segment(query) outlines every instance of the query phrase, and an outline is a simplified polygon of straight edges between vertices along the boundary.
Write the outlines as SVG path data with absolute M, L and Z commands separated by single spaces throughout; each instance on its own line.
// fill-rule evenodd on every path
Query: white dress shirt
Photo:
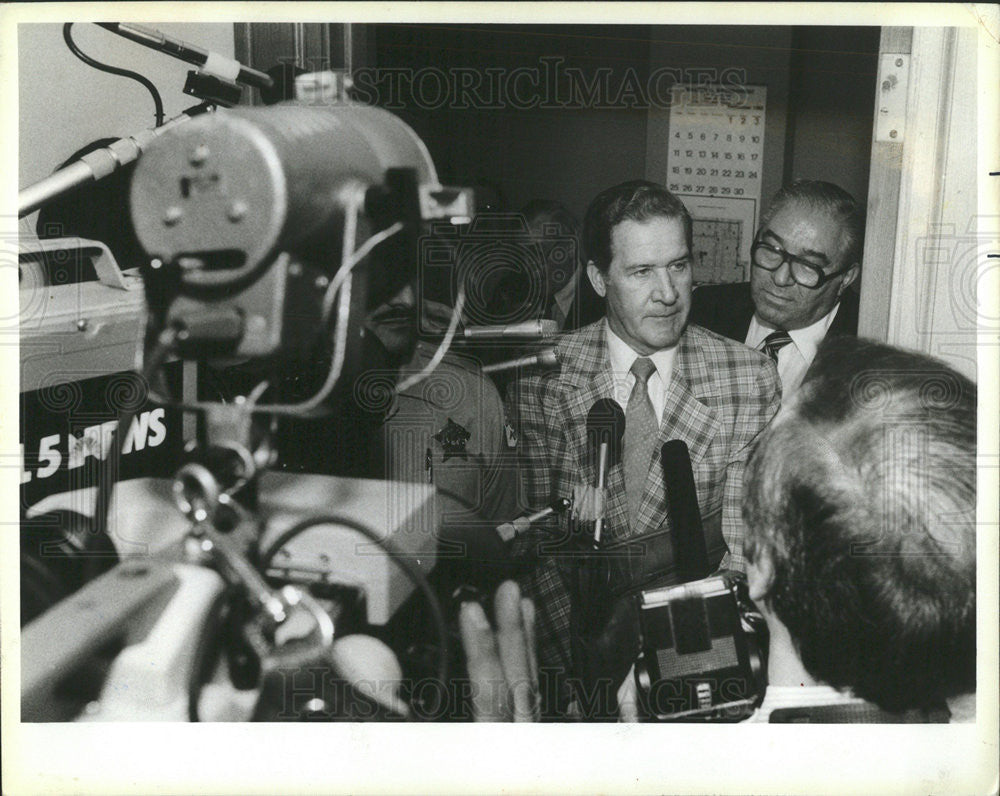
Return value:
M 610 367 L 614 384 L 614 398 L 625 411 L 636 378 L 630 371 L 635 360 L 643 356 L 634 351 L 630 346 L 611 330 L 605 321 L 607 350 L 609 354 Z M 661 419 L 664 411 L 667 387 L 669 386 L 676 350 L 675 346 L 648 355 L 656 369 L 650 376 L 647 382 L 647 390 L 656 418 Z
M 808 327 L 788 331 L 792 342 L 779 349 L 777 367 L 782 387 L 782 404 L 786 403 L 788 399 L 798 388 L 814 358 L 819 344 L 823 340 L 839 309 L 839 301 L 828 314 Z M 767 336 L 777 329 L 763 322 L 755 313 L 751 320 L 745 343 L 749 347 L 759 350 Z

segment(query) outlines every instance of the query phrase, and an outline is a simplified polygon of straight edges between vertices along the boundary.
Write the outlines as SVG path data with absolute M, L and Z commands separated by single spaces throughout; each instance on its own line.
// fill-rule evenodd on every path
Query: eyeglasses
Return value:
M 791 276 L 796 283 L 806 288 L 817 289 L 830 280 L 849 271 L 855 265 L 851 265 L 833 272 L 824 272 L 821 266 L 807 261 L 786 251 L 778 246 L 756 239 L 751 248 L 751 258 L 753 265 L 768 271 L 774 271 L 780 268 L 784 263 L 788 262 Z

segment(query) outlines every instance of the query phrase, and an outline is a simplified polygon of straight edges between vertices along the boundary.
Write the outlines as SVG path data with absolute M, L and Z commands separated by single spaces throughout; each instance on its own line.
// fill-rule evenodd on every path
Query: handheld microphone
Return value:
M 560 366 L 554 348 L 546 348 L 534 354 L 483 366 L 481 370 L 485 374 L 502 372 L 522 367 L 533 367 L 552 368 Z
M 563 512 L 572 504 L 568 498 L 559 498 L 547 507 L 537 512 L 519 517 L 512 521 L 497 526 L 496 531 L 504 542 L 509 542 L 522 533 L 528 530 L 532 524 L 553 514 Z
M 596 454 L 596 461 L 592 458 L 591 463 L 597 474 L 596 488 L 602 492 L 606 486 L 607 472 L 621 460 L 622 440 L 625 428 L 625 413 L 615 399 L 603 398 L 596 401 L 588 413 L 586 424 L 587 434 L 587 452 L 593 458 Z M 594 535 L 594 545 L 600 544 L 604 521 L 603 514 L 595 520 Z
M 684 441 L 675 439 L 665 442 L 661 449 L 661 459 L 664 475 L 676 565 L 682 583 L 707 577 L 711 571 L 688 447 Z
M 200 67 L 203 71 L 225 80 L 234 81 L 259 88 L 270 89 L 273 85 L 273 80 L 269 75 L 246 66 L 233 59 L 166 35 L 155 29 L 132 23 L 95 23 L 116 34 L 142 45 Z
M 551 336 L 558 333 L 558 325 L 556 321 L 545 319 L 538 319 L 514 324 L 500 325 L 466 326 L 463 331 L 464 338 L 504 338 L 531 339 Z

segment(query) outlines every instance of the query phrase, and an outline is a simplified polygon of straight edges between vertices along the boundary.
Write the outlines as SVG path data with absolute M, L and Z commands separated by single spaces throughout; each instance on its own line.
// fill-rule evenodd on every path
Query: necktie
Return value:
M 785 346 L 792 342 L 791 338 L 787 332 L 783 330 L 778 330 L 769 334 L 764 340 L 761 350 L 765 353 L 777 364 L 779 351 Z
M 648 395 L 647 381 L 656 368 L 650 358 L 637 358 L 629 371 L 635 376 L 635 383 L 629 397 L 625 415 L 626 419 L 622 455 L 631 527 L 636 527 L 638 511 L 650 466 L 652 450 L 656 442 L 659 424 Z

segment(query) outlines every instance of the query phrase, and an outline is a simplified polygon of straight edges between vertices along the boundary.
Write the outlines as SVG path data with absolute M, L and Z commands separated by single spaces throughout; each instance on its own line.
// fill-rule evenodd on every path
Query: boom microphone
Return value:
M 202 71 L 226 80 L 239 82 L 251 86 L 267 89 L 273 87 L 273 80 L 269 75 L 246 66 L 233 59 L 166 35 L 155 29 L 132 23 L 116 23 L 95 23 L 99 26 L 142 45 L 200 67 Z
M 592 457 L 591 463 L 597 474 L 596 488 L 602 492 L 606 485 L 607 472 L 621 460 L 622 442 L 625 426 L 625 416 L 621 407 L 615 400 L 608 398 L 597 399 L 588 413 L 586 425 L 588 455 Z M 594 544 L 600 544 L 604 521 L 603 514 L 595 520 L 594 535 Z
M 113 142 L 108 146 L 89 153 L 39 181 L 19 191 L 18 198 L 18 217 L 23 217 L 35 211 L 47 203 L 85 183 L 99 181 L 124 166 L 137 160 L 145 149 L 154 139 L 201 112 L 197 107 L 185 111 L 161 125 Z
M 681 583 L 705 578 L 711 571 L 688 447 L 684 441 L 675 439 L 665 442 L 661 450 L 661 459 L 664 475 L 676 565 Z

